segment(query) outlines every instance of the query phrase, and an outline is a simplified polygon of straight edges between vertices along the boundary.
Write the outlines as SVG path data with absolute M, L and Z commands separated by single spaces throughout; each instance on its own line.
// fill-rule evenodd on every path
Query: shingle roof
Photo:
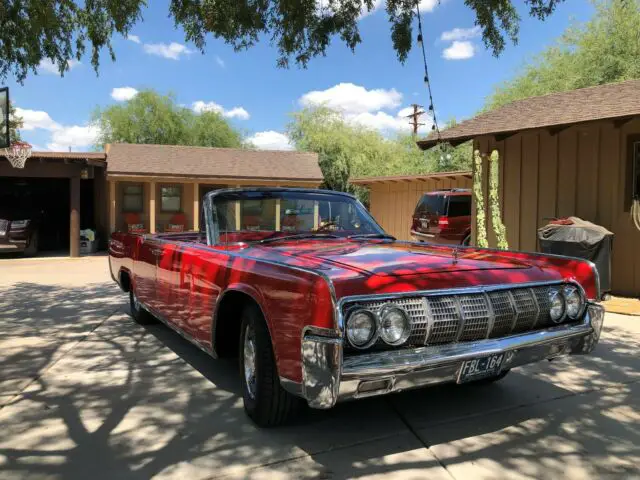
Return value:
M 494 110 L 483 113 L 441 132 L 441 139 L 457 144 L 481 135 L 516 132 L 523 130 L 545 127 L 561 126 L 602 119 L 612 119 L 640 115 L 640 80 L 632 80 L 623 82 L 608 84 L 534 97 L 512 102 Z M 418 141 L 418 145 L 424 149 L 434 146 L 438 142 L 433 134 L 426 139 Z
M 425 174 L 386 176 L 359 177 L 350 179 L 350 183 L 360 185 L 368 185 L 376 183 L 398 182 L 407 181 L 425 181 L 431 179 L 445 179 L 472 178 L 472 171 L 452 171 L 450 172 L 440 172 Z
M 113 144 L 107 147 L 107 174 L 151 175 L 164 176 L 221 178 L 294 180 L 307 181 L 321 181 L 323 177 L 318 164 L 318 154 L 288 151 L 271 151 L 163 145 Z
M 105 152 L 65 152 L 43 151 L 33 151 L 31 156 L 35 158 L 45 158 L 68 159 L 77 159 L 86 160 L 90 159 L 95 160 L 105 160 L 106 156 Z

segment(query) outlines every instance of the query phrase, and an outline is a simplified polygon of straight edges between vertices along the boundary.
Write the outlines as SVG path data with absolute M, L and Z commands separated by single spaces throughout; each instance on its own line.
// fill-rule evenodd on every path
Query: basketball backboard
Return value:
M 0 148 L 8 148 L 10 144 L 9 123 L 9 91 L 8 87 L 0 88 Z

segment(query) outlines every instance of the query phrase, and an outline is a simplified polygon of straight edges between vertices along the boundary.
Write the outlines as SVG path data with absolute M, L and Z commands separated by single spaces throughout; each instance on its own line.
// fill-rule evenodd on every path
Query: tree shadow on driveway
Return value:
M 567 466 L 594 477 L 629 476 L 628 463 L 638 461 L 640 418 L 633 411 L 638 404 L 639 335 L 608 327 L 593 356 L 564 359 L 512 372 L 504 381 L 488 387 L 445 386 L 338 405 L 332 410 L 307 412 L 296 425 L 270 430 L 257 429 L 246 417 L 242 407 L 238 369 L 234 360 L 214 360 L 161 324 L 142 328 L 132 322 L 125 307 L 126 296 L 104 283 L 82 290 L 25 285 L 15 291 L 38 298 L 23 301 L 1 297 L 11 316 L 0 323 L 1 333 L 29 339 L 41 334 L 53 345 L 42 350 L 29 347 L 0 358 L 0 367 L 15 379 L 23 371 L 35 372 L 36 379 L 18 395 L 11 398 L 0 412 L 0 477 L 101 478 L 210 478 L 219 476 L 256 477 L 278 475 L 294 478 L 337 478 L 399 473 L 414 476 L 436 476 L 443 465 L 455 476 L 465 476 L 475 468 L 485 476 L 504 477 L 506 472 L 538 477 L 563 477 Z

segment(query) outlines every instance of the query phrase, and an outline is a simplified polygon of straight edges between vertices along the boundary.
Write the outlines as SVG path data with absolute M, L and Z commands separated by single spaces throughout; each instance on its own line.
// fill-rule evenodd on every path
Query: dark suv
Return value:
M 38 251 L 38 219 L 32 212 L 19 207 L 7 208 L 0 205 L 0 253 L 7 253 L 20 252 L 27 256 L 35 256 Z
M 471 232 L 471 189 L 451 189 L 434 191 L 423 194 L 416 207 L 412 220 L 411 235 L 416 241 L 446 244 L 456 244 L 469 245 Z

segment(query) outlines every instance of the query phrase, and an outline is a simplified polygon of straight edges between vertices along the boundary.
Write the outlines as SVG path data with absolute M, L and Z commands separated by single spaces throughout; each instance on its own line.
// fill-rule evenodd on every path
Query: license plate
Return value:
M 458 379 L 458 383 L 462 383 L 498 375 L 500 372 L 504 357 L 504 353 L 468 360 L 463 363 Z

